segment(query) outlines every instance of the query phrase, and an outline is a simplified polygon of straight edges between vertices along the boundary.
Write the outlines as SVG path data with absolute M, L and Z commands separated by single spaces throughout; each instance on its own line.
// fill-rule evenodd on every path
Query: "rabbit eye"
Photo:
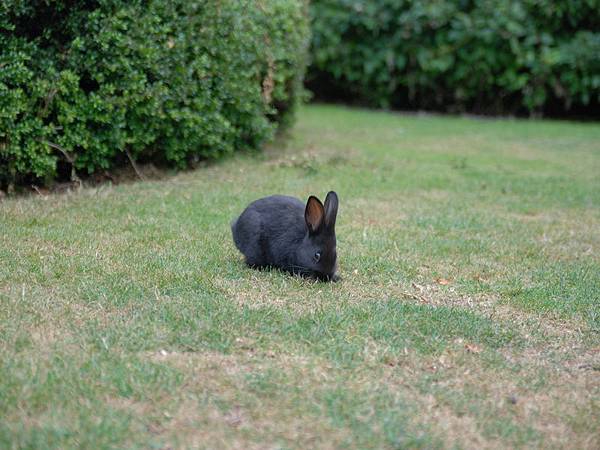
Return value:
M 318 262 L 320 260 L 321 256 L 321 252 L 317 251 L 314 256 L 315 261 Z

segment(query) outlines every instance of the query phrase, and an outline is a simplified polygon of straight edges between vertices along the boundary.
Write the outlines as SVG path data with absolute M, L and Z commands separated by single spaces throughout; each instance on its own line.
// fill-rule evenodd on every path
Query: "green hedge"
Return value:
M 48 181 L 54 179 L 59 161 L 73 166 L 80 175 L 124 164 L 129 157 L 138 160 L 159 162 L 182 168 L 196 159 L 215 158 L 241 148 L 254 148 L 270 137 L 278 124 L 288 121 L 302 89 L 309 32 L 305 0 L 240 1 L 132 0 L 5 0 L 0 3 L 0 187 L 15 183 Z
M 378 106 L 500 113 L 539 112 L 565 112 L 575 109 L 591 112 L 600 105 L 600 0 L 450 0 L 428 1 L 393 0 L 313 0 L 311 8 L 313 17 L 312 66 L 309 70 L 310 86 L 320 96 L 351 99 Z

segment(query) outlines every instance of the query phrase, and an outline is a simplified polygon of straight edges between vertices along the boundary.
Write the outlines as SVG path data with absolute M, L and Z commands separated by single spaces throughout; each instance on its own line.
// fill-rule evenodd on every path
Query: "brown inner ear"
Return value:
M 324 217 L 324 210 L 323 206 L 320 201 L 316 198 L 311 196 L 307 203 L 305 214 L 305 218 L 311 232 L 316 232 L 321 225 Z

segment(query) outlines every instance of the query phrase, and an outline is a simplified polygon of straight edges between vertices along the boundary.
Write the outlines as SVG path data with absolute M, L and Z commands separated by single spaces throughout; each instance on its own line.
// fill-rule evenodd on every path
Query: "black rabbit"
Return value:
M 244 256 L 248 265 L 255 268 L 276 267 L 291 273 L 327 281 L 338 281 L 335 227 L 338 206 L 338 198 L 336 193 L 332 191 L 327 194 L 324 206 L 314 195 L 309 197 L 306 205 L 296 198 L 278 195 L 262 198 L 251 203 L 231 225 L 234 242 Z

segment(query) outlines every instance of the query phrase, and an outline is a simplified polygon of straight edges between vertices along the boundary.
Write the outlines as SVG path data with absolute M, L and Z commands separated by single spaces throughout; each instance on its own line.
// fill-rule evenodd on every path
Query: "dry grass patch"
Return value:
M 542 211 L 525 214 L 512 212 L 506 214 L 531 228 L 535 241 L 539 246 L 541 250 L 547 257 L 566 260 L 585 258 L 600 262 L 600 233 L 595 232 L 600 228 L 600 218 L 595 210 L 574 211 L 564 210 L 555 210 L 551 211 Z
M 328 425 L 317 417 L 311 417 L 305 406 L 295 404 L 298 400 L 298 390 L 314 389 L 315 375 L 322 383 L 326 370 L 318 368 L 307 358 L 270 351 L 255 350 L 251 341 L 239 339 L 237 345 L 240 350 L 230 355 L 213 352 L 186 353 L 161 351 L 147 355 L 152 361 L 164 363 L 174 366 L 185 374 L 183 396 L 167 414 L 168 418 L 161 425 L 160 438 L 177 448 L 213 448 L 217 446 L 231 448 L 270 448 L 284 444 L 299 448 L 318 444 L 320 448 L 340 448 L 344 436 L 342 431 Z M 289 398 L 284 393 L 293 394 Z M 243 395 L 239 388 L 244 388 Z
M 444 436 L 444 448 L 465 447 L 505 448 L 508 443 L 518 447 L 528 441 L 547 448 L 595 448 L 599 434 L 581 423 L 582 418 L 597 419 L 600 387 L 593 371 L 568 371 L 570 364 L 554 366 L 548 363 L 547 355 L 528 353 L 519 361 L 507 357 L 510 366 L 502 368 L 495 364 L 481 363 L 493 355 L 486 349 L 460 340 L 440 355 L 428 358 L 408 348 L 402 356 L 387 356 L 387 349 L 374 342 L 365 342 L 364 364 L 352 370 L 343 370 L 320 358 L 300 357 L 276 350 L 267 352 L 254 348 L 253 342 L 241 340 L 235 354 L 159 352 L 147 355 L 154 361 L 170 364 L 185 372 L 185 400 L 167 414 L 172 418 L 163 423 L 160 435 L 166 442 L 176 442 L 179 448 L 197 445 L 220 445 L 233 448 L 264 448 L 285 443 L 295 448 L 317 445 L 321 448 L 339 448 L 347 443 L 351 430 L 339 424 L 334 426 L 323 409 L 323 391 L 342 388 L 351 396 L 374 400 L 381 391 L 405 404 L 411 412 L 410 428 L 417 430 L 429 427 L 429 436 Z M 366 408 L 356 419 L 371 424 L 373 433 L 381 433 L 375 409 Z M 504 429 L 497 428 L 497 422 L 503 423 Z
M 599 441 L 600 433 L 581 422 L 583 418 L 594 421 L 600 419 L 599 412 L 600 385 L 597 374 L 587 371 L 574 372 L 563 366 L 548 364 L 543 354 L 530 352 L 516 365 L 502 369 L 482 363 L 480 351 L 485 355 L 486 350 L 479 348 L 475 354 L 468 344 L 463 347 L 459 344 L 438 357 L 427 359 L 407 356 L 387 370 L 385 379 L 407 389 L 413 401 L 421 405 L 421 415 L 417 418 L 434 425 L 432 430 L 447 437 L 446 447 L 451 448 L 455 445 L 467 448 L 506 448 L 508 443 L 518 447 L 531 440 L 544 448 L 595 449 Z M 497 426 L 502 422 L 504 429 Z

